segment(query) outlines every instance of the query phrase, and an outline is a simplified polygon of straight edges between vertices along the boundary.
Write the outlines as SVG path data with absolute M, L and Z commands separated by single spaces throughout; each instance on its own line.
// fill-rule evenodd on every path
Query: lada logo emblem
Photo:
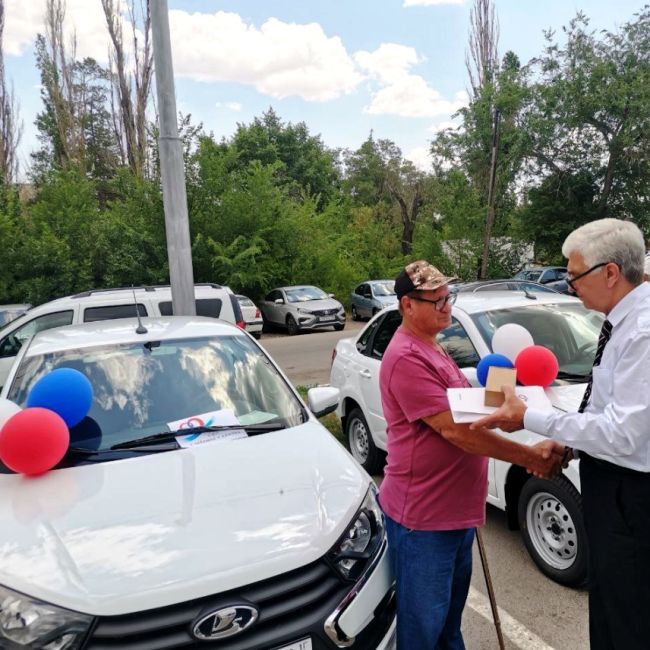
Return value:
M 198 619 L 194 624 L 192 629 L 192 633 L 197 640 L 216 640 L 226 638 L 241 633 L 255 623 L 258 617 L 258 610 L 252 606 L 244 605 L 236 605 L 222 608 L 207 614 Z

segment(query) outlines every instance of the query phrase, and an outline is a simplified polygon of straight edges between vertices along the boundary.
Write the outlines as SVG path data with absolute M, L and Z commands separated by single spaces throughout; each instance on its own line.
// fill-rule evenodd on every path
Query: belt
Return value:
M 625 467 L 597 458 L 588 454 L 583 451 L 579 451 L 580 463 L 586 463 L 605 471 L 616 474 L 630 476 L 635 476 L 641 478 L 646 477 L 650 480 L 650 472 L 644 472 Z

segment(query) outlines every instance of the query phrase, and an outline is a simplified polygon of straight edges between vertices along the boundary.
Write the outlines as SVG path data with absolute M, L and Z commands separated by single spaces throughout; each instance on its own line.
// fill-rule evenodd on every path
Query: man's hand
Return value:
M 503 386 L 502 389 L 505 395 L 505 399 L 504 404 L 493 413 L 471 424 L 470 429 L 489 428 L 500 427 L 503 431 L 512 432 L 523 428 L 523 419 L 527 407 L 524 402 L 517 397 L 513 388 L 509 386 Z
M 553 440 L 544 440 L 531 447 L 534 457 L 532 462 L 528 462 L 527 471 L 537 477 L 547 479 L 552 477 L 561 473 L 564 458 L 565 446 Z

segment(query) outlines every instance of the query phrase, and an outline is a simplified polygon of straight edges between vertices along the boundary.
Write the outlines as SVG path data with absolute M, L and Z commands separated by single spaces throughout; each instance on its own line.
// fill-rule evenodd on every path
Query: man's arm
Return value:
M 536 476 L 545 477 L 551 476 L 559 472 L 564 446 L 552 441 L 545 441 L 534 446 L 523 445 L 508 439 L 487 428 L 482 428 L 478 430 L 471 430 L 469 424 L 458 424 L 454 422 L 450 411 L 445 411 L 435 415 L 424 417 L 423 421 L 449 442 L 469 453 L 491 457 L 525 467 Z

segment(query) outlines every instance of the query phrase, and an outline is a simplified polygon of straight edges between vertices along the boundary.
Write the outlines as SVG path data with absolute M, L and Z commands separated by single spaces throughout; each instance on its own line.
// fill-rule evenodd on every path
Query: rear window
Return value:
M 83 321 L 87 322 L 136 317 L 135 304 L 124 304 L 122 305 L 114 305 L 85 308 Z M 147 311 L 144 305 L 137 304 L 139 316 L 147 316 Z
M 195 301 L 196 307 L 196 315 L 217 318 L 219 318 L 221 311 L 222 303 L 221 299 L 198 299 Z M 160 312 L 162 316 L 172 316 L 173 312 L 172 301 L 165 301 L 159 303 Z

